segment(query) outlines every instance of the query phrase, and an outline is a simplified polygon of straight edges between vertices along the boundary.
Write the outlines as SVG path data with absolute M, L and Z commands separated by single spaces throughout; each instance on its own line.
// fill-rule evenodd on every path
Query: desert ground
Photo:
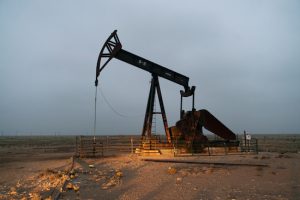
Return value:
M 0 137 L 0 199 L 118 199 L 122 200 L 141 199 L 228 199 L 256 199 L 293 200 L 300 199 L 300 135 L 263 135 L 257 136 L 259 143 L 259 154 L 245 153 L 230 155 L 218 155 L 210 156 L 206 155 L 178 156 L 163 155 L 159 156 L 140 156 L 130 152 L 117 152 L 97 158 L 74 158 L 74 152 L 75 137 L 71 136 L 62 137 L 58 136 Z M 182 162 L 181 163 L 144 161 L 148 159 Z

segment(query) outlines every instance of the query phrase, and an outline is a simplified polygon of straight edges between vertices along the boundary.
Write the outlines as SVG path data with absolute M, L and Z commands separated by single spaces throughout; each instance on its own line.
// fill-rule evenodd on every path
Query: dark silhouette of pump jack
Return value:
M 152 74 L 152 79 L 150 88 L 142 133 L 142 136 L 151 137 L 151 133 L 153 114 L 161 114 L 167 139 L 171 143 L 173 138 L 179 137 L 184 138 L 187 140 L 197 140 L 202 141 L 207 139 L 202 132 L 202 127 L 203 127 L 210 131 L 227 140 L 235 140 L 237 136 L 210 113 L 206 110 L 195 111 L 194 102 L 195 86 L 189 86 L 189 78 L 181 74 L 160 65 L 122 49 L 122 45 L 117 34 L 117 30 L 114 30 L 104 44 L 99 54 L 97 62 L 95 86 L 98 87 L 98 78 L 101 72 L 112 58 L 116 58 L 141 69 L 147 71 Z M 183 86 L 185 89 L 180 91 L 181 98 L 180 109 L 180 120 L 177 122 L 175 127 L 169 128 L 165 111 L 158 76 Z M 193 98 L 191 111 L 185 112 L 182 109 L 182 98 L 191 96 Z M 157 92 L 161 112 L 154 112 L 154 107 L 155 95 Z

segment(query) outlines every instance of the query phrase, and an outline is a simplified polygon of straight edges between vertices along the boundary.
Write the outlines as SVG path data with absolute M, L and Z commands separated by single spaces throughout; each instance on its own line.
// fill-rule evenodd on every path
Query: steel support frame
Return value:
M 171 139 L 170 132 L 169 132 L 167 119 L 163 102 L 160 86 L 158 77 L 156 74 L 152 74 L 152 78 L 151 83 L 150 90 L 148 98 L 146 110 L 145 115 L 143 128 L 142 132 L 142 136 L 147 138 L 151 139 L 152 134 L 151 132 L 152 128 L 152 124 L 153 114 L 161 114 L 167 139 L 169 143 L 171 143 Z M 160 113 L 152 111 L 154 110 L 155 93 L 157 92 L 160 108 L 161 112 Z

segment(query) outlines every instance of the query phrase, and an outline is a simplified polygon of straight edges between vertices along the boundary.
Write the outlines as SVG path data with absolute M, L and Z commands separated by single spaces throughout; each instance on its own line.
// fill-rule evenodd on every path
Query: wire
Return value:
M 97 111 L 97 106 L 96 108 L 97 102 L 97 86 L 94 88 L 96 88 L 95 91 L 95 98 L 94 113 L 94 140 L 95 142 L 96 130 L 96 119 L 97 115 L 96 117 Z
M 102 89 L 100 87 L 100 91 L 101 95 L 103 98 L 105 102 L 112 111 L 117 115 L 124 118 L 130 118 L 143 116 L 141 114 L 137 115 L 132 115 L 132 116 L 130 115 L 126 115 L 121 113 L 114 108 L 109 102 L 105 96 Z

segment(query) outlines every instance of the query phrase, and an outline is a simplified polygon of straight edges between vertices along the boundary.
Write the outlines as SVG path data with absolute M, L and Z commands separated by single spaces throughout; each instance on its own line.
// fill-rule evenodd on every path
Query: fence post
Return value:
M 93 141 L 93 157 L 96 157 L 96 139 L 94 136 Z
M 257 155 L 259 150 L 258 149 L 258 139 L 256 139 L 256 153 Z
M 191 141 L 191 142 L 192 156 L 194 155 L 194 141 L 193 143 L 194 140 Z
M 82 156 L 84 151 L 83 150 L 83 136 L 80 136 L 80 151 L 79 152 L 81 158 Z
M 176 138 L 174 143 L 173 144 L 174 150 L 173 154 L 174 152 L 174 158 L 176 156 L 178 152 L 177 153 L 178 149 L 178 139 Z
M 244 144 L 246 150 L 247 148 L 247 144 L 246 135 L 246 131 L 244 129 Z
M 75 156 L 77 156 L 78 152 L 78 146 L 77 141 L 77 137 L 76 135 L 76 139 L 75 142 L 76 140 L 75 145 Z
M 133 138 L 131 136 L 131 154 L 133 154 Z
M 100 141 L 102 145 L 100 146 L 102 146 L 101 151 L 102 149 L 102 157 L 104 157 L 104 142 Z

